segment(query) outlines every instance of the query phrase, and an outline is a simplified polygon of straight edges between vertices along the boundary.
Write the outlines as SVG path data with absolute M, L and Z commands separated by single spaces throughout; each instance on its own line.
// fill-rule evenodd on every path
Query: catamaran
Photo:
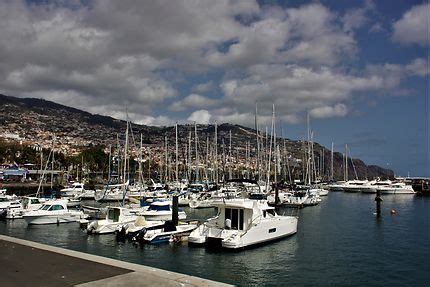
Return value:
M 206 243 L 210 245 L 213 243 L 218 244 L 225 248 L 235 249 L 242 248 L 282 238 L 296 233 L 298 220 L 296 216 L 281 216 L 277 215 L 274 208 L 269 206 L 266 200 L 233 199 L 223 202 L 217 203 L 218 213 L 215 217 L 209 219 L 190 234 L 188 238 L 189 243 L 194 244 L 202 244 Z

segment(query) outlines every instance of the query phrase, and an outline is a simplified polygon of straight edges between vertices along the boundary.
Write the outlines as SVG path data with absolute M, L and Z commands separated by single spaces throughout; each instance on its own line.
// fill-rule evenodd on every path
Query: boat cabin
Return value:
M 54 211 L 67 210 L 67 201 L 51 201 L 53 202 L 48 202 L 43 204 L 39 209 L 39 210 L 50 211 Z
M 218 209 L 218 214 L 215 218 L 215 225 L 219 228 L 223 228 L 233 230 L 246 230 L 250 228 L 253 223 L 256 223 L 263 219 L 276 216 L 274 208 L 256 201 L 243 201 L 239 200 L 235 201 L 230 202 L 226 201 L 225 203 L 215 204 Z

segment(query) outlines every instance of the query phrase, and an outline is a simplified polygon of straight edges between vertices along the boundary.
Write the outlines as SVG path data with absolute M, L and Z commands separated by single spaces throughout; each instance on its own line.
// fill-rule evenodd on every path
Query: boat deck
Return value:
M 65 249 L 0 235 L 0 265 L 2 269 L 2 286 L 128 286 L 228 286 L 226 284 L 177 273 L 102 257 Z

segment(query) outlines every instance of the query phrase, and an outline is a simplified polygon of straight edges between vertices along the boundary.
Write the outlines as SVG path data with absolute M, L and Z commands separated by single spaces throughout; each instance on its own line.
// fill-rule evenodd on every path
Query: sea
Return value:
M 181 245 L 166 244 L 152 245 L 136 245 L 131 242 L 117 242 L 114 235 L 88 235 L 75 223 L 39 226 L 27 226 L 24 220 L 0 222 L 0 233 L 11 236 L 55 246 L 200 277 L 242 286 L 430 286 L 430 198 L 411 195 L 383 195 L 382 212 L 380 218 L 375 217 L 375 195 L 355 193 L 332 192 L 317 206 L 307 207 L 298 211 L 299 221 L 297 234 L 284 239 L 261 246 L 236 252 L 207 249 L 203 247 L 190 247 L 185 243 Z M 185 208 L 189 219 L 204 219 L 215 215 L 216 211 L 212 209 L 193 210 Z M 278 214 L 289 214 L 292 210 L 280 208 Z M 392 209 L 396 211 L 395 215 L 390 214 Z

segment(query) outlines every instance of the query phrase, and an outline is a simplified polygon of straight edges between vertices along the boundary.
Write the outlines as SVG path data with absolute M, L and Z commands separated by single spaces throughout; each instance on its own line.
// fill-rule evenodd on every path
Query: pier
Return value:
M 173 272 L 98 256 L 51 246 L 7 236 L 0 235 L 0 264 L 2 268 L 2 286 L 89 286 L 93 287 L 102 286 L 222 286 L 232 286 L 227 284 Z

